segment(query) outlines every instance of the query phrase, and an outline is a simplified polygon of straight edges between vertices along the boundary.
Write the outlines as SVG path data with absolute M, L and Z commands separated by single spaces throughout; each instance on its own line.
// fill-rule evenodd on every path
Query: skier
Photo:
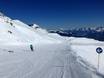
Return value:
M 34 51 L 33 45 L 31 43 L 30 47 L 31 51 Z

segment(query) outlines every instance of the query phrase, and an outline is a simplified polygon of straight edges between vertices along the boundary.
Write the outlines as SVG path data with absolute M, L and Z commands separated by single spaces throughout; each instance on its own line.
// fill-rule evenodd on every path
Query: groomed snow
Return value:
M 2 46 L 2 48 L 0 48 L 0 78 L 102 78 L 99 76 L 97 76 L 97 74 L 93 72 L 88 69 L 87 69 L 82 65 L 78 62 L 76 55 L 70 50 L 70 46 L 62 43 L 57 44 L 57 43 L 55 44 L 45 44 L 35 45 L 34 48 L 35 48 L 34 52 L 31 51 L 28 44 L 26 47 L 25 45 L 19 46 Z M 13 53 L 11 52 L 7 52 L 9 51 L 13 51 Z

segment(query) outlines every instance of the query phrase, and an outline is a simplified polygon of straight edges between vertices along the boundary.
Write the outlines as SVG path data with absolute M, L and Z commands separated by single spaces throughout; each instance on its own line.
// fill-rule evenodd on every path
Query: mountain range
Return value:
M 104 27 L 86 27 L 82 28 L 78 28 L 72 29 L 63 30 L 65 29 L 55 30 L 49 30 L 50 33 L 57 33 L 62 36 L 73 37 L 78 37 L 82 38 L 80 37 L 90 38 L 101 41 L 104 41 Z

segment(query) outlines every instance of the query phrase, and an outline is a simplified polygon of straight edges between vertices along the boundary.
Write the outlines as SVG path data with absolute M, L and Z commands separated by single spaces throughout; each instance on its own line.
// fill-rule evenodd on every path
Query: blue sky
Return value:
M 104 0 L 0 0 L 0 10 L 5 14 L 10 17 L 14 19 L 18 19 L 24 22 L 29 24 L 33 23 L 37 23 L 38 24 L 42 26 L 40 27 L 49 28 L 53 28 L 51 29 L 59 28 L 63 28 L 78 27 L 86 25 L 87 27 L 87 24 L 91 24 L 89 26 L 94 24 L 95 25 L 104 24 Z

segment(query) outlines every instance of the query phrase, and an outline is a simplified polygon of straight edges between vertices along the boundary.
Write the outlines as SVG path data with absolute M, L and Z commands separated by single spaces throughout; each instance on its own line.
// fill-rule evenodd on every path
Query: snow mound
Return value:
M 35 29 L 40 28 L 39 25 L 35 24 L 31 24 L 33 25 L 29 25 Z
M 68 40 L 70 40 L 70 44 L 73 51 L 75 51 L 79 57 L 80 57 L 87 62 L 97 70 L 95 71 L 97 71 L 104 75 L 104 61 L 103 63 L 104 57 L 104 52 L 101 54 L 100 55 L 100 64 L 99 62 L 100 66 L 98 70 L 98 53 L 96 52 L 96 48 L 100 47 L 104 50 L 104 42 L 97 41 L 93 39 L 81 38 L 75 38 L 73 37 Z

